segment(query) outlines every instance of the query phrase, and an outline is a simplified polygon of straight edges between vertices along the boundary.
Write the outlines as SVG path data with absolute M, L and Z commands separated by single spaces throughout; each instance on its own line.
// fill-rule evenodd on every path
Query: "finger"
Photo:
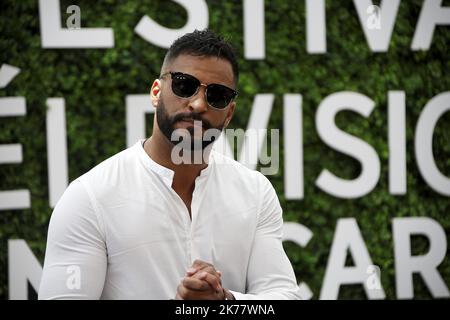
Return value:
M 211 289 L 209 284 L 207 281 L 192 277 L 185 277 L 182 282 L 183 286 L 187 288 L 188 289 L 196 291 L 204 291 L 209 290 Z
M 196 269 L 196 272 L 194 274 L 196 273 L 205 272 L 212 274 L 220 278 L 220 275 L 214 267 L 215 266 L 209 265 L 205 266 L 204 266 L 198 269 Z
M 177 288 L 177 292 L 176 299 L 179 300 L 187 299 L 187 291 L 185 287 L 180 283 Z
M 211 289 L 207 283 L 207 285 L 209 289 L 208 291 L 199 291 L 191 290 L 183 286 L 183 284 L 180 284 L 177 288 L 177 292 L 176 299 L 179 300 L 216 300 L 220 299 L 218 293 Z
M 194 261 L 192 265 L 192 268 L 196 268 L 194 269 L 199 270 L 208 267 L 213 267 L 213 265 L 212 264 L 202 260 L 198 259 L 194 260 Z
M 198 276 L 200 280 L 203 280 L 207 282 L 216 292 L 220 292 L 222 289 L 221 284 L 218 277 L 210 273 L 204 272 L 202 271 Z
M 214 276 L 218 278 L 220 285 L 222 284 L 221 279 L 221 274 L 220 274 L 215 270 L 213 266 L 208 266 L 204 268 L 199 270 L 196 274 L 198 275 L 202 272 L 206 272 L 213 275 Z
M 199 259 L 195 259 L 191 267 L 186 271 L 186 275 L 191 276 L 200 270 L 205 268 L 208 267 L 213 267 L 213 265 L 204 261 L 203 261 Z
M 197 272 L 206 265 L 200 260 L 195 260 L 192 265 L 188 270 L 187 268 L 186 274 L 187 276 L 191 276 Z
M 188 269 L 187 268 L 186 274 L 187 276 L 191 276 L 193 275 L 198 271 L 197 268 L 191 267 Z

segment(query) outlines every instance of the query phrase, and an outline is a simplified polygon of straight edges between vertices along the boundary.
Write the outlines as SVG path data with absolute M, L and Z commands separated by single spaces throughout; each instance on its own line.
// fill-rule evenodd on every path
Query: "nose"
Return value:
M 208 104 L 207 104 L 205 91 L 206 87 L 202 84 L 196 94 L 190 98 L 189 105 L 189 109 L 194 112 L 199 113 L 205 112 L 208 108 Z

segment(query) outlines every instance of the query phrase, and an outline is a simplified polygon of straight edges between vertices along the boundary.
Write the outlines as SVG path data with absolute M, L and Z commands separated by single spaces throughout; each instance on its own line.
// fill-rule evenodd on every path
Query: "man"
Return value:
M 45 261 L 39 293 L 39 299 L 77 298 L 90 299 L 299 299 L 298 288 L 293 270 L 282 246 L 282 210 L 273 187 L 261 173 L 251 170 L 211 149 L 214 139 L 229 123 L 235 110 L 236 85 L 238 81 L 238 65 L 232 47 L 220 37 L 207 29 L 187 34 L 175 41 L 166 54 L 159 79 L 155 79 L 150 92 L 152 104 L 156 110 L 152 137 L 111 157 L 71 183 L 55 208 L 50 221 Z M 190 141 L 177 149 L 180 140 Z M 206 138 L 207 132 L 212 130 L 216 134 Z

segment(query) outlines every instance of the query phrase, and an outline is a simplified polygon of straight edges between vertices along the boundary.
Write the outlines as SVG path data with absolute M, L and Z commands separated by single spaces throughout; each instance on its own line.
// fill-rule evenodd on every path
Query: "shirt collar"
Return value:
M 137 149 L 139 156 L 143 162 L 145 167 L 150 170 L 154 173 L 161 177 L 165 184 L 170 188 L 171 188 L 173 180 L 174 175 L 174 171 L 155 162 L 145 151 L 143 147 L 143 144 L 146 139 L 141 139 L 137 141 L 134 147 Z M 211 151 L 209 158 L 209 163 L 207 167 L 201 170 L 200 174 L 197 179 L 201 180 L 207 176 L 211 171 L 213 161 L 214 157 L 213 155 L 214 151 Z

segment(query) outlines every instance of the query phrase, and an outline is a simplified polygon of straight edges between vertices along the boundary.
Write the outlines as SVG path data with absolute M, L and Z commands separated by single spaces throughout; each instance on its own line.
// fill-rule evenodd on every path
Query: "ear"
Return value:
M 235 109 L 236 106 L 236 102 L 234 100 L 229 107 L 227 111 L 227 115 L 224 124 L 224 128 L 227 128 L 233 116 Z
M 156 108 L 157 108 L 159 102 L 161 91 L 161 83 L 159 79 L 155 79 L 150 90 L 150 95 L 153 107 Z

